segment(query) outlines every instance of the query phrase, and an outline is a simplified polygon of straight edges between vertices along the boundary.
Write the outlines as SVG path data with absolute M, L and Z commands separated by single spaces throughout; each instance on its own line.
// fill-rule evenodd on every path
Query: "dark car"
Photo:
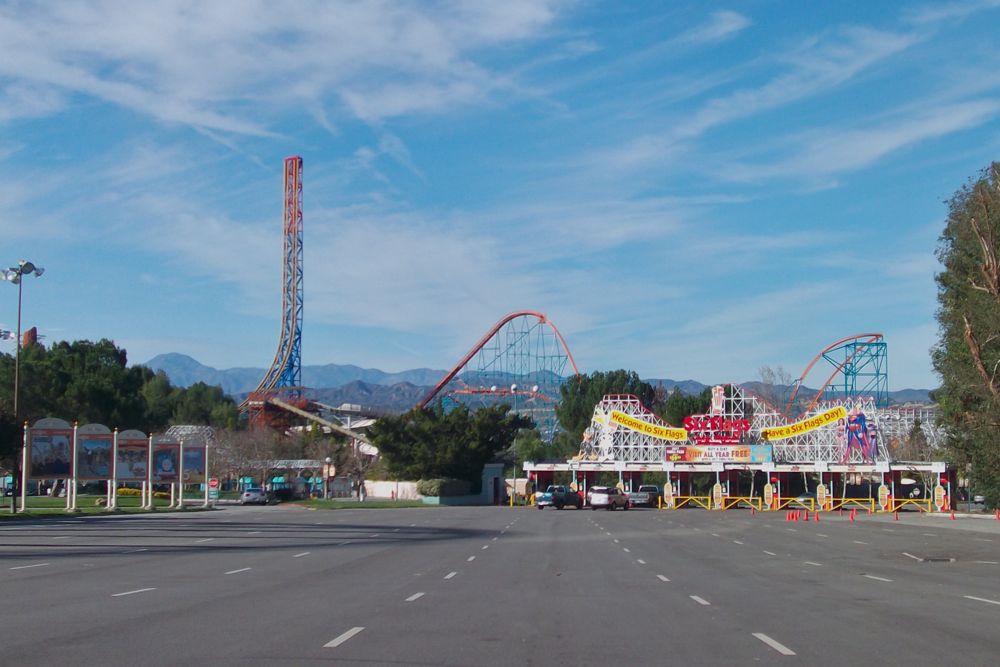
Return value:
M 589 501 L 592 511 L 602 507 L 608 510 L 613 510 L 620 507 L 620 509 L 629 510 L 629 500 L 625 493 L 621 490 L 615 487 L 594 486 L 588 493 Z
M 564 486 L 550 485 L 545 491 L 536 494 L 536 507 L 541 510 L 546 506 L 551 506 L 559 510 L 566 506 L 572 506 L 578 509 L 582 509 L 583 503 L 582 499 L 578 493 Z

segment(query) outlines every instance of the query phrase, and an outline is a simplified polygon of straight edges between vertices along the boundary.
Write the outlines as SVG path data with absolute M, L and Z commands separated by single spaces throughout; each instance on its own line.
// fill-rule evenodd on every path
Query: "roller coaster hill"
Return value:
M 523 466 L 540 488 L 552 483 L 556 473 L 569 474 L 573 486 L 585 492 L 601 475 L 616 474 L 621 485 L 628 490 L 641 483 L 644 475 L 654 472 L 668 475 L 661 502 L 668 507 L 700 506 L 710 510 L 749 507 L 764 511 L 794 507 L 810 510 L 834 510 L 845 506 L 893 512 L 903 509 L 948 511 L 957 485 L 956 474 L 942 461 L 897 461 L 893 454 L 919 428 L 933 451 L 940 451 L 944 433 L 937 427 L 935 406 L 890 406 L 888 400 L 887 345 L 881 333 L 855 335 L 838 341 L 818 352 L 794 385 L 782 409 L 737 384 L 715 385 L 708 414 L 687 416 L 681 426 L 668 425 L 633 395 L 607 395 L 595 407 L 579 453 L 566 462 L 528 462 Z M 811 399 L 798 396 L 811 372 L 825 368 L 831 371 Z M 913 484 L 912 476 L 934 481 L 923 487 Z M 858 488 L 867 489 L 867 497 L 856 498 Z M 813 488 L 803 487 L 810 476 L 815 480 Z
M 817 500 L 824 510 L 847 502 L 847 486 L 869 479 L 879 480 L 879 506 L 892 509 L 911 502 L 929 512 L 932 500 L 901 497 L 902 474 L 935 475 L 934 508 L 947 507 L 955 486 L 955 475 L 941 462 L 894 461 L 892 452 L 918 425 L 934 450 L 943 439 L 932 407 L 898 408 L 888 405 L 887 346 L 881 333 L 850 336 L 825 347 L 809 363 L 781 409 L 736 384 L 715 386 L 709 414 L 689 416 L 681 427 L 666 424 L 632 395 L 607 395 L 596 405 L 578 455 L 567 461 L 525 463 L 525 470 L 544 485 L 558 472 L 568 473 L 577 487 L 586 489 L 601 473 L 616 473 L 622 485 L 638 483 L 645 472 L 669 473 L 663 499 L 671 506 L 700 504 L 713 509 L 745 504 L 780 509 L 795 477 L 805 472 L 818 475 Z M 544 313 L 528 310 L 511 313 L 498 321 L 416 405 L 422 408 L 437 400 L 446 408 L 462 403 L 474 409 L 503 402 L 534 420 L 543 437 L 550 440 L 558 428 L 555 411 L 563 382 L 580 372 L 561 333 Z M 278 348 L 269 369 L 242 406 L 253 424 L 285 429 L 292 419 L 307 419 L 371 447 L 365 435 L 327 414 L 335 409 L 303 398 L 301 359 L 303 308 L 303 261 L 302 159 L 295 155 L 284 160 L 283 255 L 283 314 Z M 813 398 L 799 397 L 811 371 L 829 370 Z M 692 493 L 699 475 L 715 477 L 710 498 Z M 742 478 L 750 477 L 750 493 L 744 491 Z M 358 409 L 357 416 L 378 417 Z

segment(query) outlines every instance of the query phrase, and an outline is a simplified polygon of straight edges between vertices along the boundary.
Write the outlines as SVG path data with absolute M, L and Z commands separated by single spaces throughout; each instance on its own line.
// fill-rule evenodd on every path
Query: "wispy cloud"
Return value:
M 714 12 L 706 23 L 695 27 L 681 34 L 674 40 L 678 43 L 697 44 L 715 43 L 729 38 L 750 26 L 753 22 L 748 18 L 734 11 L 725 10 Z

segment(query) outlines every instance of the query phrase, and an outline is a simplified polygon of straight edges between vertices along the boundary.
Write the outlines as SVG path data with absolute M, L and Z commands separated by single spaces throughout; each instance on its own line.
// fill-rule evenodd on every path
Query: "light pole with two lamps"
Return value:
M 35 265 L 31 262 L 26 260 L 19 260 L 17 267 L 12 267 L 0 272 L 1 279 L 18 285 L 18 298 L 15 358 L 15 371 L 13 409 L 15 425 L 20 424 L 19 406 L 18 402 L 19 392 L 19 360 L 22 343 L 21 333 L 22 286 L 24 277 L 33 273 L 38 278 L 44 273 L 44 269 Z M 15 451 L 11 490 L 11 514 L 16 512 L 16 501 L 18 490 L 18 479 L 20 475 L 20 462 L 15 445 Z

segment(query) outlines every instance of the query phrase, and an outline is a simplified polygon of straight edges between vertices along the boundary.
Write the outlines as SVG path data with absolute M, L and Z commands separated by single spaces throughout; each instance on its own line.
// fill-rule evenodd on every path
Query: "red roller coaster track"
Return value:
M 574 374 L 578 376 L 579 372 L 571 353 L 562 335 L 545 314 L 535 311 L 518 311 L 507 315 L 498 322 L 486 333 L 454 367 L 451 371 L 442 378 L 437 384 L 415 407 L 425 408 L 438 394 L 501 329 L 507 323 L 519 317 L 534 317 L 538 319 L 539 323 L 548 325 L 558 340 L 568 359 Z
M 880 333 L 866 333 L 846 337 L 829 345 L 814 356 L 794 385 L 794 389 L 785 407 L 785 414 L 789 415 L 799 390 L 814 365 L 827 353 L 851 341 L 859 341 L 862 345 L 854 351 L 836 366 L 834 370 L 822 385 L 803 412 L 808 412 L 814 408 L 834 379 L 861 351 L 868 344 L 880 342 L 884 336 Z

